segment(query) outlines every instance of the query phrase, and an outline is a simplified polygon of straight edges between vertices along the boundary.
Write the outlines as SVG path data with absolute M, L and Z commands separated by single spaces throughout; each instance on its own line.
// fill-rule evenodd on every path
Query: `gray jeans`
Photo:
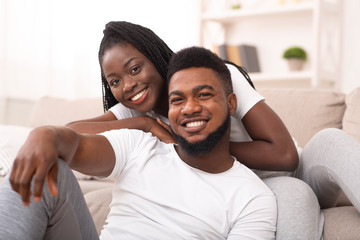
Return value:
M 78 183 L 72 172 L 66 163 L 61 160 L 58 161 L 59 166 L 57 182 L 58 188 L 58 196 L 52 196 L 47 190 L 47 184 L 44 188 L 43 200 L 37 203 L 32 201 L 29 207 L 23 206 L 19 195 L 11 189 L 8 176 L 0 186 L 0 239 L 13 240 L 67 239 L 76 240 L 81 239 L 86 240 L 99 239 L 96 230 L 95 226 Z

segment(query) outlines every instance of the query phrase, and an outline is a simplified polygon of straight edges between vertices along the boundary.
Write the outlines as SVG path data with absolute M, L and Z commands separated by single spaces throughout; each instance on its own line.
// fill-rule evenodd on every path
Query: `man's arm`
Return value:
M 72 168 L 86 174 L 98 176 L 106 176 L 110 174 L 115 164 L 115 155 L 111 145 L 105 137 L 100 135 L 82 135 L 67 127 L 54 127 L 46 126 L 37 128 L 30 133 L 28 138 L 20 150 L 14 161 L 13 168 L 10 177 L 10 182 L 13 189 L 21 195 L 24 205 L 30 204 L 30 197 L 32 193 L 35 201 L 40 201 L 42 196 L 44 182 L 47 178 L 50 192 L 55 196 L 57 193 L 56 181 L 57 175 L 57 162 L 59 158 L 65 161 Z M 33 194 L 30 189 L 32 181 L 34 181 Z

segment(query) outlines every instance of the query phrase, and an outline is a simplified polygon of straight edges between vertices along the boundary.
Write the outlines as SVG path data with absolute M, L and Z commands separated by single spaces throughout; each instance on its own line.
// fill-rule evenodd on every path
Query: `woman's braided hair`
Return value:
M 166 84 L 166 77 L 168 64 L 173 53 L 173 52 L 162 39 L 161 39 L 151 30 L 145 27 L 124 21 L 113 21 L 108 23 L 103 31 L 104 35 L 100 45 L 99 54 L 99 61 L 101 66 L 102 59 L 106 50 L 110 49 L 115 45 L 129 43 L 139 50 L 143 54 L 152 62 L 165 82 Z M 118 102 L 113 95 L 103 73 L 101 69 L 102 89 L 104 111 L 106 111 L 113 106 L 118 103 Z
M 100 66 L 105 52 L 107 50 L 118 44 L 123 44 L 130 43 L 149 59 L 154 65 L 166 84 L 166 78 L 168 65 L 173 54 L 173 52 L 162 39 L 157 36 L 153 31 L 143 26 L 124 21 L 112 21 L 105 25 L 105 28 L 103 32 L 104 35 L 100 45 L 99 54 L 99 58 Z M 103 103 L 104 111 L 106 111 L 110 108 L 118 103 L 118 102 L 113 95 L 103 73 L 102 68 L 101 70 L 101 71 Z M 242 74 L 253 88 L 255 88 L 245 69 L 229 61 L 224 62 L 234 65 Z

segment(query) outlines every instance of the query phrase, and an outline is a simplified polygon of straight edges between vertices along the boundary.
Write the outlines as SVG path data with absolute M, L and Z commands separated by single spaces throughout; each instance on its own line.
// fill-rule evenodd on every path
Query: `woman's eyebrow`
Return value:
M 134 60 L 136 59 L 136 57 L 132 57 L 134 58 L 130 58 L 128 61 L 127 60 L 123 66 L 126 67 Z M 107 75 L 106 78 L 107 78 L 117 75 L 115 73 L 111 73 Z

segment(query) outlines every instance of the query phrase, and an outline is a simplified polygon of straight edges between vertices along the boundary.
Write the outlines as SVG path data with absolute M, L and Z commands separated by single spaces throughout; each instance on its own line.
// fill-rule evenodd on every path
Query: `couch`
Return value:
M 301 147 L 305 146 L 308 140 L 319 130 L 330 127 L 342 129 L 360 142 L 360 87 L 347 94 L 330 90 L 308 89 L 257 89 L 266 99 L 267 104 L 275 110 L 282 119 L 292 135 Z M 28 126 L 0 126 L 0 136 L 9 136 L 9 140 L 0 142 L 0 154 L 14 155 L 25 138 L 31 128 L 47 124 L 62 125 L 71 121 L 99 115 L 103 113 L 101 98 L 69 100 L 51 97 L 43 97 L 35 103 Z M 325 216 L 324 239 L 360 239 L 360 215 L 343 194 L 335 207 L 322 210 Z M 106 180 L 100 180 L 75 172 L 99 233 L 102 229 L 108 212 L 113 182 Z M 0 177 L 1 182 L 4 177 Z

